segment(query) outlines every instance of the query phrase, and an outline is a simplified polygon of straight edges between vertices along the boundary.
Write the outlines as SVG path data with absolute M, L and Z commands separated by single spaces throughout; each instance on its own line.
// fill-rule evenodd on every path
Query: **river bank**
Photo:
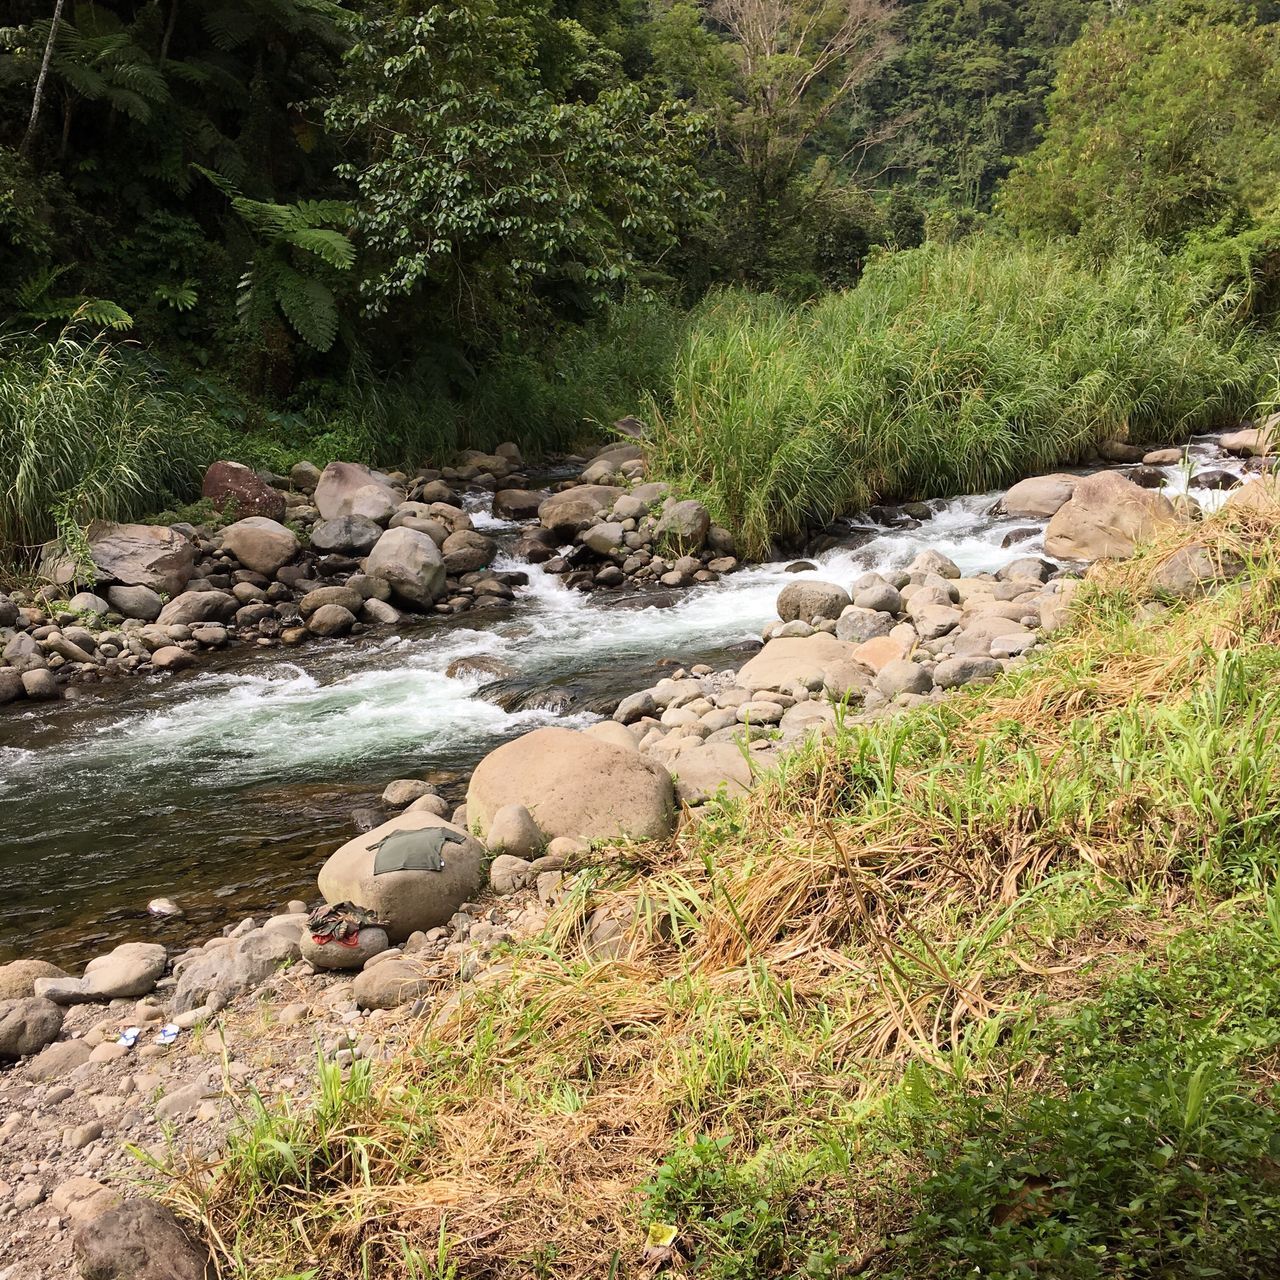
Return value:
M 2 1211 L 13 1226 L 22 1274 L 51 1275 L 63 1265 L 76 1224 L 99 1217 L 112 1196 L 101 1188 L 126 1166 L 119 1140 L 133 1140 L 165 1160 L 200 1160 L 215 1153 L 253 1090 L 302 1107 L 315 1083 L 309 1070 L 317 1042 L 331 1070 L 350 1071 L 355 1061 L 386 1062 L 421 1033 L 424 1015 L 442 1026 L 456 1006 L 456 995 L 504 980 L 507 947 L 542 933 L 558 904 L 579 921 L 584 946 L 598 959 L 626 946 L 627 921 L 604 895 L 591 910 L 574 898 L 589 881 L 570 874 L 574 863 L 520 869 L 506 853 L 493 866 L 515 877 L 461 910 L 447 923 L 388 951 L 359 978 L 313 972 L 295 957 L 300 903 L 277 903 L 283 918 L 238 924 L 189 954 L 163 956 L 141 981 L 157 990 L 67 1006 L 59 1039 L 32 1061 L 5 1075 L 6 1135 L 16 1158 Z M 1051 598 L 1069 578 L 1020 579 L 947 565 L 934 547 L 898 588 L 889 567 L 853 594 L 876 590 L 881 604 L 891 604 L 885 590 L 899 592 L 900 611 L 830 601 L 837 573 L 808 570 L 794 576 L 779 566 L 768 586 L 772 602 L 802 599 L 837 616 L 774 618 L 772 645 L 820 646 L 830 641 L 857 646 L 889 637 L 839 640 L 841 619 L 864 621 L 859 609 L 897 619 L 888 630 L 937 618 L 926 610 L 957 608 L 956 627 L 916 645 L 914 667 L 931 678 L 931 692 L 897 693 L 895 703 L 869 667 L 862 687 L 873 717 L 939 698 L 948 637 L 953 647 L 972 629 L 964 621 L 1004 616 L 929 597 L 910 605 L 920 591 L 948 593 L 947 584 L 990 583 L 991 604 L 1000 585 L 1015 582 L 1019 618 L 1029 617 L 1027 596 Z M 649 750 L 670 740 L 675 751 L 705 750 L 716 732 L 704 720 L 729 706 L 697 709 L 693 685 L 708 702 L 753 684 L 749 668 L 770 655 L 767 649 L 742 667 L 669 678 L 633 694 L 608 724 L 607 736 L 633 732 L 637 749 L 652 734 Z M 175 1045 L 152 1044 L 157 1028 L 175 1017 L 175 994 L 203 953 L 250 954 L 273 937 L 268 961 L 246 990 L 219 1006 L 187 1006 Z M 798 696 L 805 661 L 751 689 L 780 710 L 777 722 L 812 705 L 816 723 L 831 722 L 829 699 Z M 766 755 L 777 751 L 779 729 L 763 728 L 753 746 Z M 129 1022 L 143 1031 L 133 1048 L 113 1042 Z M 1005 560 L 1040 561 L 1019 549 L 1001 552 Z M 1162 589 L 1176 600 L 1178 580 L 1170 577 Z M 692 714 L 710 731 L 690 734 Z M 761 723 L 734 711 L 733 725 Z M 1022 656 L 1009 654 L 1002 663 L 1017 666 Z
M 346 638 L 311 638 L 302 648 L 262 647 L 256 624 L 220 650 L 205 650 L 194 670 L 88 686 L 79 701 L 0 712 L 0 816 L 10 837 L 0 857 L 12 897 L 0 938 L 0 955 L 31 954 L 34 939 L 44 939 L 48 958 L 79 965 L 105 945 L 138 935 L 174 946 L 203 936 L 230 917 L 261 913 L 309 889 L 316 865 L 362 822 L 370 826 L 388 815 L 378 799 L 389 778 L 425 775 L 454 809 L 463 799 L 468 772 L 492 746 L 542 724 L 583 727 L 676 666 L 739 667 L 772 617 L 779 592 L 790 582 L 829 580 L 846 586 L 866 571 L 901 571 L 922 550 L 935 549 L 968 574 L 994 572 L 1015 558 L 1041 551 L 1047 515 L 991 515 L 996 493 L 874 515 L 816 535 L 814 546 L 844 538 L 816 553 L 808 570 L 792 560 L 745 568 L 716 583 L 673 588 L 579 590 L 509 550 L 540 523 L 507 521 L 494 530 L 490 490 L 464 490 L 461 502 L 497 541 L 496 565 L 527 577 L 505 609 L 415 621 Z M 1255 464 L 1204 440 L 1191 448 L 1191 467 L 1167 462 L 1158 475 L 1175 499 L 1192 473 L 1223 472 L 1231 483 Z M 144 904 L 156 895 L 177 898 L 187 918 L 148 919 Z M 1229 489 L 1197 489 L 1206 508 L 1223 501 Z
M 120 1169 L 118 1138 L 137 1139 L 180 1120 L 197 1149 L 217 1149 L 237 1108 L 228 1097 L 249 1080 L 269 1094 L 306 1093 L 299 1080 L 319 1033 L 326 1058 L 340 1067 L 392 1055 L 426 1006 L 461 981 L 484 986 L 486 972 L 501 977 L 503 950 L 546 929 L 550 913 L 575 893 L 573 869 L 591 867 L 584 843 L 542 855 L 497 844 L 489 832 L 494 876 L 479 902 L 458 901 L 452 918 L 384 952 L 356 983 L 296 963 L 302 903 L 273 899 L 280 917 L 229 927 L 177 958 L 152 942 L 147 976 L 135 992 L 66 1006 L 50 1048 L 6 1079 L 6 1101 L 32 1125 L 30 1142 L 11 1124 L 9 1138 L 33 1153 L 50 1151 L 49 1124 L 61 1125 L 60 1156 L 24 1162 L 4 1210 L 18 1225 L 18 1244 L 33 1258 L 58 1257 L 84 1207 L 73 1209 L 74 1191 L 101 1211 L 101 1190 L 78 1184 L 51 1202 L 58 1226 L 50 1241 L 38 1227 L 56 1185 Z M 677 797 L 695 813 L 719 790 L 741 794 L 814 730 L 831 731 L 840 701 L 854 700 L 865 720 L 926 704 L 968 681 L 985 681 L 1022 662 L 1065 618 L 1064 589 L 1075 577 L 1042 557 L 1053 517 L 1029 514 L 1010 494 L 949 503 L 915 529 L 878 532 L 854 548 L 829 548 L 812 567 L 783 564 L 736 573 L 729 591 L 709 583 L 683 603 L 622 618 L 622 633 L 635 653 L 637 616 L 662 623 L 661 638 L 688 647 L 691 634 L 724 638 L 724 613 L 701 618 L 702 632 L 689 628 L 699 602 L 721 596 L 739 627 L 749 626 L 745 607 L 769 609 L 764 651 L 744 664 L 667 669 L 667 678 L 627 694 L 610 720 L 582 713 L 585 736 L 658 759 L 675 778 Z M 183 974 L 207 955 L 247 956 L 223 997 L 182 1000 Z M 548 634 L 565 634 L 567 600 L 576 601 L 575 621 L 621 616 L 558 584 L 549 590 Z M 627 917 L 604 909 L 584 921 L 586 944 L 596 957 L 615 954 L 628 927 Z M 483 834 L 488 823 L 456 808 L 466 769 L 448 787 L 418 776 L 420 800 Z M 245 1057 L 232 1074 L 211 1072 L 206 1030 L 216 1024 Z M 153 1028 L 178 1015 L 178 1050 L 147 1042 Z M 416 823 L 401 801 L 369 807 L 365 827 L 400 812 Z M 879 560 L 879 571 L 863 568 L 877 539 L 892 541 L 893 551 Z M 130 1019 L 144 1030 L 136 1047 L 113 1043 Z M 747 738 L 756 768 L 743 773 L 739 737 Z M 398 706 L 404 703 L 400 668 L 387 684 Z M 156 744 L 160 724 L 147 713 L 138 722 Z M 260 1057 L 264 1017 L 273 1028 L 268 1056 Z M 532 795 L 516 800 L 546 828 Z M 1016 521 L 1030 534 L 1000 548 Z M 1200 493 L 1210 507 L 1229 492 L 1217 487 Z M 1031 484 L 1023 498 L 1041 501 L 1046 484 Z M 1147 491 L 1121 480 L 1125 502 Z M 945 527 L 953 534 L 930 547 L 927 536 Z M 585 629 L 572 643 L 590 648 L 595 634 Z M 1215 445 L 1205 442 L 1202 457 L 1222 461 Z M 979 567 L 986 556 L 999 558 L 1000 572 Z M 160 1106 L 140 1105 L 154 1091 L 163 1091 Z M 338 789 L 348 804 L 357 793 L 345 782 Z M 1244 473 L 1242 462 L 1225 462 L 1229 475 Z M 527 633 L 510 637 L 513 650 L 530 640 Z M 562 665 L 563 647 L 542 658 Z M 457 655 L 434 653 L 435 668 Z M 319 862 L 313 844 L 307 879 Z M 174 921 L 148 924 L 158 935 Z

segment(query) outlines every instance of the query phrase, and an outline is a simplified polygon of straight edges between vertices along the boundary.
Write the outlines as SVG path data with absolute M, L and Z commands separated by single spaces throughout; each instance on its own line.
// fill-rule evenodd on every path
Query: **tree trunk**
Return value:
M 46 81 L 60 24 L 61 15 L 64 5 L 64 0 L 56 0 L 55 8 L 48 38 L 46 44 L 40 69 L 34 91 L 32 110 L 27 129 L 19 148 L 19 153 L 25 157 L 28 153 L 33 139 L 43 103 Z

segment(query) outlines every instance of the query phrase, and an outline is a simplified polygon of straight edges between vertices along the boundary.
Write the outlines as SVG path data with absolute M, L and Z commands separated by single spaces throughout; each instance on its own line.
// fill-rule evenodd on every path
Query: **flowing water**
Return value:
M 529 577 L 513 608 L 406 626 L 399 634 L 311 643 L 299 650 L 241 649 L 203 661 L 199 670 L 172 677 L 145 677 L 62 703 L 3 714 L 0 728 L 0 960 L 19 953 L 75 963 L 125 937 L 175 942 L 206 936 L 240 915 L 275 909 L 289 896 L 314 897 L 314 875 L 328 853 L 356 832 L 355 810 L 372 805 L 388 779 L 427 776 L 453 801 L 460 801 L 466 772 L 497 743 L 543 724 L 586 725 L 627 693 L 659 679 L 665 662 L 737 665 L 774 611 L 779 589 L 796 578 L 783 563 L 762 565 L 687 592 L 644 595 L 574 593 L 539 568 L 505 558 L 498 567 L 523 569 Z M 1041 548 L 1043 524 L 990 517 L 996 493 L 930 504 L 935 514 L 916 528 L 852 528 L 847 544 L 822 553 L 804 576 L 846 583 L 867 569 L 902 568 L 923 548 L 949 555 L 967 575 L 992 570 Z M 144 904 L 159 893 L 177 898 L 188 914 L 184 921 L 150 920 Z M 485 494 L 468 497 L 476 527 L 501 535 L 516 527 L 491 515 Z M 505 676 L 453 667 L 467 657 L 502 663 Z M 1169 468 L 1166 492 L 1186 491 L 1186 471 Z M 1211 508 L 1226 495 L 1196 489 L 1196 496 Z

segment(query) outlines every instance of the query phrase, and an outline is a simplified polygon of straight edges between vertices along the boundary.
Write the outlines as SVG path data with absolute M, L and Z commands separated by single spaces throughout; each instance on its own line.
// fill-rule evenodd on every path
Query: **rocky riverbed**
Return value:
M 634 664 L 606 701 L 612 716 L 572 703 L 506 712 L 500 731 L 474 735 L 456 772 L 447 781 L 424 769 L 372 785 L 377 761 L 366 762 L 369 802 L 353 823 L 349 808 L 329 833 L 351 837 L 298 862 L 306 900 L 273 899 L 278 913 L 227 925 L 194 947 L 169 915 L 149 925 L 138 911 L 129 941 L 102 951 L 77 975 L 50 966 L 31 930 L 20 961 L 0 969 L 0 1037 L 2 1126 L 14 1158 L 0 1182 L 0 1218 L 14 1234 L 0 1277 L 64 1272 L 76 1232 L 81 1255 L 132 1247 L 112 1274 L 148 1274 L 136 1253 L 135 1208 L 113 1211 L 129 1141 L 167 1160 L 214 1154 L 251 1086 L 267 1098 L 307 1093 L 316 1046 L 341 1069 L 360 1058 L 378 1059 L 481 983 L 501 977 L 503 945 L 539 934 L 596 843 L 627 835 L 661 839 L 719 793 L 741 793 L 792 743 L 832 727 L 837 716 L 888 715 L 1022 663 L 1067 620 L 1079 572 L 1093 557 L 1121 557 L 1165 526 L 1194 521 L 1201 506 L 1272 499 L 1272 484 L 1253 478 L 1268 462 L 1266 427 L 1183 450 L 1133 457 L 1119 443 L 1103 451 L 1124 468 L 1033 479 L 1002 494 L 959 500 L 817 533 L 814 561 L 747 568 L 725 564 L 727 538 L 680 514 L 680 548 L 699 568 L 663 554 L 675 502 L 635 515 L 623 500 L 645 483 L 636 457 L 618 453 L 562 491 L 580 503 L 580 527 L 561 525 L 563 504 L 514 531 L 520 544 L 549 546 L 538 531 L 553 528 L 557 554 L 504 571 L 498 545 L 484 570 L 445 566 L 447 539 L 424 533 L 441 554 L 433 615 L 489 609 L 468 573 L 527 575 L 510 588 L 514 634 L 472 629 L 468 705 L 511 694 L 522 644 L 540 650 L 537 677 L 590 655 Z M 59 686 L 84 663 L 58 650 L 69 629 L 50 600 L 18 603 L 13 635 L 33 638 L 45 667 Z M 381 921 L 360 931 L 358 952 L 314 943 L 304 912 L 320 900 L 359 902 Z M 443 833 L 443 866 L 378 862 L 388 836 Z M 1169 565 L 1161 589 L 1172 597 L 1201 589 L 1224 568 L 1192 553 Z M 611 610 L 573 588 L 600 587 L 626 600 L 627 583 L 684 592 L 678 600 Z M 597 909 L 586 921 L 585 946 L 601 958 L 624 947 L 627 923 Z M 236 577 L 226 544 L 195 533 L 191 570 Z M 391 718 L 376 717 L 372 734 L 416 722 L 401 760 L 430 732 L 402 695 Z M 263 615 L 230 623 L 257 650 L 284 646 Z M 429 630 L 433 679 L 464 658 Z M 340 695 L 349 714 L 328 729 L 356 733 L 366 686 Z M 352 578 L 387 582 L 371 552 L 335 588 L 356 591 Z M 383 517 L 386 537 L 403 508 L 436 479 L 419 479 Z M 155 710 L 121 730 L 165 742 Z M 667 652 L 688 659 L 646 682 L 633 677 Z M 387 667 L 389 700 L 406 677 L 403 652 Z M 328 638 L 319 651 L 349 656 L 360 640 Z M 339 774 L 344 756 L 330 744 L 314 762 Z M 520 603 L 547 613 L 520 636 Z M 459 511 L 495 520 L 475 499 L 457 495 Z M 185 690 L 217 678 L 203 672 L 161 687 Z M 611 478 L 635 483 L 598 496 L 585 493 Z M 166 635 L 184 654 L 198 651 L 201 641 Z M 197 1248 L 184 1266 L 161 1274 L 198 1274 Z M 279 708 L 272 692 L 257 689 L 268 718 Z M 516 697 L 558 686 L 535 677 Z M 128 826 L 127 809 L 113 810 L 106 824 Z M 728 646 L 759 637 L 736 661 Z M 356 627 L 377 624 L 343 605 Z M 169 892 L 183 906 L 184 884 L 176 877 Z M 354 975 L 333 966 L 364 962 Z

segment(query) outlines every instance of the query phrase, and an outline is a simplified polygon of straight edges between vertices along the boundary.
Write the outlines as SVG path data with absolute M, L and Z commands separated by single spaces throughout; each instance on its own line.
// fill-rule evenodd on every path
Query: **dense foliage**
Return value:
M 1102 274 L 1058 252 L 987 238 L 879 256 L 856 288 L 798 309 L 777 300 L 730 293 L 705 303 L 674 368 L 669 408 L 658 416 L 654 450 L 665 473 L 709 502 L 717 519 L 738 531 L 752 553 L 764 552 L 775 534 L 796 534 L 875 499 L 935 497 L 982 491 L 1083 458 L 1100 439 L 1127 433 L 1133 441 L 1158 441 L 1233 421 L 1253 405 L 1258 379 L 1269 366 L 1264 345 L 1236 322 L 1236 299 L 1150 250 L 1113 261 Z
M 70 343 L 116 342 L 106 362 L 159 394 L 184 393 L 211 407 L 219 446 L 267 466 L 349 452 L 388 462 L 514 436 L 535 448 L 570 443 L 651 397 L 663 424 L 658 460 L 679 483 L 708 489 L 725 518 L 746 520 L 752 545 L 867 496 L 981 486 L 1076 454 L 1099 430 L 1160 422 L 1164 431 L 1249 407 L 1258 358 L 1224 370 L 1182 346 L 1213 315 L 1212 351 L 1250 348 L 1280 304 L 1280 50 L 1273 2 L 1153 0 L 1117 8 L 1097 0 L 835 0 L 81 0 L 16 0 L 0 37 L 0 324 L 28 370 L 71 349 L 43 350 L 70 323 Z M 879 423 L 897 461 L 863 456 L 868 423 Z M 725 286 L 777 295 L 739 305 L 716 300 Z M 634 335 L 635 360 L 621 368 L 617 334 Z M 832 401 L 837 384 L 866 420 Z M 1013 248 L 1011 229 L 1042 247 Z M 941 273 L 926 290 L 922 262 Z

